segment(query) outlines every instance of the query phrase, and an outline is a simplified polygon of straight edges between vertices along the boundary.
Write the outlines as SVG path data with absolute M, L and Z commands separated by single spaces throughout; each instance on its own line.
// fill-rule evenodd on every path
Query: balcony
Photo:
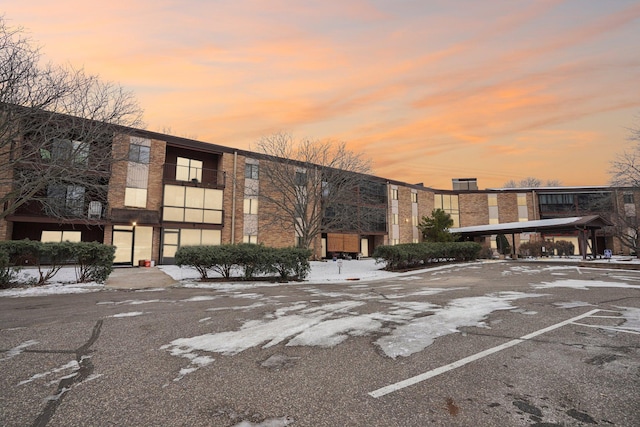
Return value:
M 190 167 L 176 164 L 164 164 L 163 181 L 166 184 L 171 184 L 186 185 L 191 184 L 204 187 L 222 189 L 225 187 L 226 175 L 224 171 L 214 170 L 214 169 Z
M 91 201 L 80 198 L 36 198 L 38 199 L 29 201 L 18 208 L 12 217 L 26 220 L 29 218 L 41 218 L 37 221 L 42 221 L 49 222 L 43 218 L 49 218 L 50 221 L 75 222 L 101 222 L 106 220 L 106 214 L 108 211 L 108 207 L 106 203 L 102 201 Z

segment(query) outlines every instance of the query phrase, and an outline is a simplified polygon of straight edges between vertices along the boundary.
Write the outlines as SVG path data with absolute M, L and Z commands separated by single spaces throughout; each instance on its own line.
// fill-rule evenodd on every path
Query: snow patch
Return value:
M 503 292 L 479 297 L 469 297 L 452 300 L 447 306 L 434 312 L 431 316 L 418 318 L 396 328 L 388 335 L 380 338 L 375 342 L 387 356 L 395 359 L 399 356 L 406 357 L 414 353 L 421 351 L 433 343 L 436 338 L 453 333 L 457 333 L 460 327 L 487 327 L 483 321 L 492 311 L 503 310 L 511 310 L 515 308 L 510 302 L 517 299 L 543 296 L 538 294 L 528 294 L 516 292 Z
M 581 301 L 574 301 L 570 302 L 561 302 L 553 303 L 553 305 L 558 307 L 559 308 L 568 309 L 582 307 L 589 306 L 593 306 L 593 304 Z
M 6 351 L 4 356 L 0 361 L 3 360 L 7 360 L 19 355 L 20 354 L 28 347 L 38 344 L 40 342 L 33 340 L 29 340 L 24 342 L 13 348 Z
M 622 282 L 613 282 L 590 280 L 585 280 L 567 279 L 553 282 L 543 282 L 539 284 L 532 284 L 533 288 L 538 289 L 563 288 L 569 288 L 583 290 L 587 290 L 590 288 L 621 288 L 640 289 L 640 285 L 632 285 Z
M 126 313 L 121 313 L 110 316 L 107 317 L 110 317 L 117 318 L 132 317 L 139 316 L 145 314 L 144 312 L 124 312 Z
M 39 373 L 34 375 L 26 380 L 21 381 L 16 385 L 18 386 L 26 384 L 38 379 L 43 378 L 56 373 L 71 369 L 74 370 L 74 373 L 65 376 L 59 379 L 71 378 L 77 375 L 75 371 L 79 370 L 80 366 L 76 360 L 72 360 L 66 364 L 59 367 L 43 373 Z M 58 381 L 54 381 L 57 383 Z

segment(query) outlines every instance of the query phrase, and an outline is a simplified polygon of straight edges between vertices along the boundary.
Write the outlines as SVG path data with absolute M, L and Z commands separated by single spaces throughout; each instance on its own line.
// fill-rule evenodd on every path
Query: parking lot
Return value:
M 89 293 L 0 299 L 0 367 L 4 385 L 0 393 L 0 424 L 6 426 L 168 425 L 185 426 L 419 426 L 640 425 L 640 272 L 518 262 L 470 263 L 420 271 L 377 280 L 355 280 L 343 283 L 291 283 L 287 284 L 195 283 L 167 289 L 105 290 Z

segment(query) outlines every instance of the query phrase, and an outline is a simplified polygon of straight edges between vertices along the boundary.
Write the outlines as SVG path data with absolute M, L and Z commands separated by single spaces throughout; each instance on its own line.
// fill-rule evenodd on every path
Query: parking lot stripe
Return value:
M 640 335 L 640 332 L 631 330 L 629 330 L 619 327 L 610 327 L 598 325 L 594 325 L 579 323 L 575 322 L 574 324 L 576 325 L 607 330 L 618 332 L 623 332 L 632 334 L 636 334 Z
M 595 309 L 586 313 L 528 334 L 495 347 L 483 351 L 416 376 L 407 379 L 381 388 L 368 393 L 371 397 L 378 398 L 418 383 L 463 366 L 472 362 L 516 345 L 540 335 L 590 316 L 601 310 Z

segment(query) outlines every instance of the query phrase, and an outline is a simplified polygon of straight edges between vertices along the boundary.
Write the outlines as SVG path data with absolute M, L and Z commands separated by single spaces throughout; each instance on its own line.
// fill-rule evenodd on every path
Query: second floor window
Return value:
M 50 211 L 51 214 L 62 216 L 82 216 L 84 211 L 85 187 L 73 185 L 66 185 L 52 184 L 47 189 L 47 199 L 45 207 L 45 210 Z
M 150 147 L 136 144 L 131 144 L 129 151 L 129 161 L 138 163 L 149 164 L 150 158 Z
M 89 148 L 89 144 L 87 143 L 65 139 L 55 138 L 51 145 L 51 150 L 45 149 L 40 149 L 40 155 L 42 159 L 60 162 L 65 162 L 70 161 L 77 166 L 88 166 Z
M 245 178 L 252 179 L 256 179 L 256 181 L 259 177 L 258 172 L 258 165 L 256 164 L 246 164 L 245 167 Z
M 295 185 L 300 186 L 306 186 L 307 182 L 307 174 L 303 172 L 295 172 Z
M 202 182 L 202 175 L 203 161 L 193 159 L 178 157 L 176 167 L 176 180 L 181 181 L 190 181 L 197 180 L 198 182 Z

